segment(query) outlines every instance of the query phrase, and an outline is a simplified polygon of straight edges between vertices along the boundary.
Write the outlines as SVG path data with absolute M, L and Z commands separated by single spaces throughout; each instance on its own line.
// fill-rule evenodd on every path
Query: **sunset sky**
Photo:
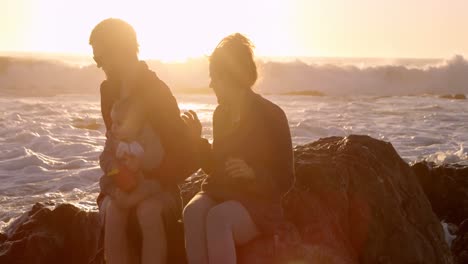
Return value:
M 207 55 L 225 35 L 235 32 L 244 33 L 251 38 L 257 48 L 256 53 L 263 56 L 315 56 L 338 57 L 447 58 L 457 54 L 468 55 L 468 1 L 464 0 L 278 0 L 171 0 L 95 1 L 87 0 L 75 1 L 53 0 L 0 0 L 0 52 L 21 51 L 84 54 L 91 54 L 88 38 L 93 27 L 101 20 L 110 17 L 122 18 L 134 26 L 138 34 L 142 57 L 172 61 Z

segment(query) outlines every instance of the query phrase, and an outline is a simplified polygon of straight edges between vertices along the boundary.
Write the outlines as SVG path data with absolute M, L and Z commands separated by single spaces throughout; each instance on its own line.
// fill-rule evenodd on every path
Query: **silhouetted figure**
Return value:
M 277 228 L 284 222 L 281 205 L 281 199 L 292 186 L 294 180 L 293 153 L 289 125 L 284 112 L 279 107 L 251 90 L 257 78 L 257 73 L 250 41 L 239 33 L 224 38 L 215 49 L 210 58 L 210 87 L 214 90 L 219 104 L 213 115 L 213 143 L 211 147 L 207 140 L 199 139 L 199 146 L 203 169 L 209 175 L 202 186 L 202 192 L 196 195 L 184 209 L 183 218 L 185 227 L 186 247 L 189 263 L 221 263 L 225 264 L 236 263 L 236 246 L 245 244 L 260 235 L 273 236 Z M 184 114 L 184 119 L 191 128 L 194 136 L 200 137 L 201 125 L 195 113 L 191 111 Z
M 138 44 L 135 31 L 129 24 L 119 19 L 110 18 L 99 23 L 92 31 L 89 42 L 92 46 L 96 65 L 106 73 L 106 79 L 101 85 L 101 109 L 106 128 L 106 145 L 100 157 L 100 165 L 105 174 L 100 179 L 101 192 L 98 198 L 98 203 L 105 222 L 105 255 L 108 263 L 135 263 L 129 243 L 127 228 L 130 216 L 136 217 L 142 236 L 140 258 L 142 263 L 166 263 L 167 247 L 165 229 L 169 221 L 176 221 L 181 212 L 179 191 L 177 185 L 194 172 L 194 167 L 191 162 L 193 154 L 187 128 L 180 116 L 180 112 L 176 101 L 166 84 L 157 77 L 155 73 L 148 69 L 147 65 L 138 59 Z M 140 170 L 144 166 L 137 158 L 138 149 L 135 144 L 143 145 L 143 151 L 149 151 L 141 141 L 135 140 L 127 142 L 121 137 L 113 135 L 113 120 L 118 118 L 110 114 L 115 103 L 128 98 L 136 102 L 140 109 L 138 114 L 160 141 L 161 152 L 154 156 L 154 167 L 146 166 L 146 170 Z M 128 150 L 124 152 L 126 158 L 122 159 L 122 149 L 118 147 L 122 141 L 127 144 Z M 132 182 L 141 172 L 144 176 L 136 182 Z M 127 124 L 127 128 L 136 129 L 134 124 Z M 128 111 L 132 111 L 133 107 L 129 107 Z M 124 119 L 119 123 L 128 121 Z
M 123 165 L 111 174 L 112 177 L 102 177 L 101 184 L 103 190 L 109 193 L 114 192 L 116 200 L 121 206 L 127 208 L 134 205 L 143 198 L 147 198 L 151 195 L 157 195 L 161 190 L 157 180 L 145 180 L 145 174 L 150 173 L 160 165 L 164 155 L 164 151 L 159 138 L 145 118 L 144 110 L 141 106 L 137 97 L 129 96 L 114 103 L 111 113 L 112 126 L 110 133 L 111 137 L 110 141 L 114 142 L 114 145 L 108 147 L 112 148 L 119 165 Z M 123 173 L 122 168 L 128 169 L 129 173 Z

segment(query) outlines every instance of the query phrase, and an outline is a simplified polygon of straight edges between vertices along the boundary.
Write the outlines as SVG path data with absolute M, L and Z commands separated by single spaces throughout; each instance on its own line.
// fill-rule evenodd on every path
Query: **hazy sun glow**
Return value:
M 392 1 L 360 0 L 351 1 L 335 0 L 167 0 L 135 0 L 131 1 L 107 0 L 87 0 L 75 1 L 53 0 L 0 0 L 0 52 L 11 51 L 32 51 L 62 53 L 90 54 L 91 50 L 88 44 L 89 33 L 98 22 L 109 17 L 117 17 L 126 20 L 134 26 L 138 34 L 142 57 L 166 60 L 180 60 L 209 54 L 221 38 L 231 33 L 242 32 L 253 40 L 258 55 L 271 56 L 394 57 L 449 57 L 455 54 L 467 55 L 468 51 L 468 35 L 463 28 L 468 22 L 468 0 L 396 0 Z
M 239 0 L 233 1 L 212 1 L 208 0 L 186 1 L 177 0 L 163 1 L 150 1 L 146 0 L 132 1 L 115 1 L 107 0 L 103 1 L 23 0 L 12 0 L 7 2 L 7 8 L 12 17 L 0 18 L 0 22 L 6 19 L 7 24 L 14 25 L 6 28 L 9 32 L 2 34 L 0 49 L 71 53 L 69 52 L 88 54 L 91 50 L 88 44 L 88 37 L 93 27 L 100 21 L 109 17 L 121 18 L 133 25 L 137 32 L 140 45 L 140 53 L 143 58 L 155 58 L 165 60 L 181 60 L 191 57 L 196 57 L 209 54 L 222 37 L 235 32 L 241 32 L 253 38 L 260 54 L 288 55 L 295 48 L 287 41 L 288 7 L 287 2 L 266 0 L 262 1 Z M 16 32 L 22 32 L 20 37 L 11 37 Z M 15 18 L 18 13 L 22 17 Z

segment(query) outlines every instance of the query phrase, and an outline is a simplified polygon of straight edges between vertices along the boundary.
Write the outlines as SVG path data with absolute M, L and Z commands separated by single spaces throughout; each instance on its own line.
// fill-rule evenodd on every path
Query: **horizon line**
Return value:
M 351 59 L 374 60 L 383 60 L 387 59 L 392 60 L 443 60 L 451 58 L 460 55 L 464 57 L 466 56 L 463 54 L 454 54 L 449 57 L 417 57 L 403 56 L 399 57 L 379 56 L 348 56 L 350 55 L 342 56 L 337 55 L 335 56 L 329 56 L 307 55 L 256 55 L 255 57 L 262 59 L 262 58 L 273 59 L 292 59 L 296 58 L 307 59 Z M 0 50 L 0 56 L 4 57 L 7 56 L 39 56 L 62 57 L 68 57 L 88 59 L 92 59 L 92 54 L 87 53 L 71 52 L 62 52 L 40 51 L 30 51 Z M 179 62 L 182 60 L 167 60 L 159 58 L 142 56 L 141 59 L 144 60 L 152 60 L 170 62 L 177 61 L 175 62 Z M 189 56 L 181 61 L 187 61 L 193 59 L 199 59 L 204 58 L 210 55 L 200 55 L 198 56 Z

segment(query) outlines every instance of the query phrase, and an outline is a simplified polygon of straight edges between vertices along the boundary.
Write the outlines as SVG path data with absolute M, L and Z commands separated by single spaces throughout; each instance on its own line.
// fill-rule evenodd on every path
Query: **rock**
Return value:
M 460 225 L 457 231 L 457 235 L 462 235 L 468 233 L 468 218 L 464 220 Z
M 401 159 L 391 144 L 365 136 L 350 136 L 345 138 L 337 137 L 326 138 L 310 144 L 295 148 L 297 187 L 308 192 L 308 196 L 306 213 L 314 216 L 306 223 L 298 223 L 301 228 L 314 231 L 307 233 L 301 231 L 307 242 L 331 248 L 345 258 L 350 258 L 361 263 L 452 263 L 450 251 L 444 240 L 443 230 L 438 219 L 431 209 L 431 205 L 408 164 Z M 300 214 L 303 200 L 292 197 L 286 207 L 290 214 Z
M 326 138 L 310 144 L 295 148 L 296 168 L 296 188 L 285 198 L 285 209 L 288 217 L 300 228 L 305 254 L 311 255 L 304 259 L 318 263 L 453 263 L 450 251 L 444 239 L 443 231 L 437 216 L 431 211 L 431 206 L 411 168 L 398 155 L 391 144 L 364 136 L 350 136 L 345 138 L 337 137 Z M 246 246 L 248 252 L 240 251 L 252 257 L 245 258 L 241 256 L 245 263 L 268 263 L 269 252 L 272 252 L 271 245 L 265 241 L 257 240 Z M 190 196 L 199 191 L 200 175 L 192 185 L 186 184 L 187 189 L 185 201 L 190 200 Z
M 455 235 L 457 234 L 459 229 L 457 225 L 450 223 L 448 223 L 448 231 L 451 235 Z
M 467 250 L 463 250 L 465 251 L 462 251 L 456 259 L 457 263 L 459 263 L 463 264 L 468 263 L 468 252 Z
M 456 264 L 457 263 L 468 263 L 468 219 L 465 219 L 460 225 L 457 232 L 457 236 L 453 242 L 452 243 L 452 252 L 454 256 Z
M 459 225 L 463 220 L 468 218 L 468 166 L 456 164 L 436 165 L 435 163 L 419 162 L 412 165 L 412 168 L 423 188 L 432 206 L 433 211 L 437 214 L 440 220 L 444 220 L 449 223 L 453 223 Z
M 453 164 L 437 165 L 434 163 L 420 162 L 411 166 L 422 186 L 432 205 L 433 210 L 438 216 L 440 220 L 448 223 L 450 233 L 455 234 L 456 238 L 452 242 L 451 250 L 456 263 L 468 263 L 468 166 L 459 164 Z
M 289 219 L 296 224 L 302 241 L 291 258 L 284 262 L 311 263 L 453 263 L 451 254 L 445 241 L 441 225 L 435 214 L 431 211 L 431 206 L 411 168 L 398 155 L 391 144 L 364 136 L 350 136 L 345 138 L 337 137 L 328 138 L 295 148 L 297 182 L 295 188 L 285 199 L 285 211 Z M 25 214 L 13 223 L 6 231 L 6 241 L 0 244 L 0 263 L 87 263 L 96 255 L 92 263 L 103 263 L 102 251 L 97 255 L 100 230 L 99 219 L 97 213 L 82 212 L 72 205 L 60 205 L 52 210 L 37 203 L 30 212 Z M 273 263 L 270 258 L 278 249 L 271 239 L 260 238 L 239 249 L 241 263 Z M 199 191 L 205 176 L 199 173 L 182 186 L 182 196 L 185 204 Z M 460 249 L 459 259 L 463 259 L 467 252 L 464 247 Z
M 52 210 L 38 203 L 33 206 L 31 211 L 26 213 L 15 221 L 6 231 L 6 239 L 0 246 L 0 263 L 18 264 L 29 263 L 88 263 L 97 251 L 100 233 L 100 226 L 98 214 L 95 212 L 85 212 L 70 204 L 63 204 L 58 206 Z

